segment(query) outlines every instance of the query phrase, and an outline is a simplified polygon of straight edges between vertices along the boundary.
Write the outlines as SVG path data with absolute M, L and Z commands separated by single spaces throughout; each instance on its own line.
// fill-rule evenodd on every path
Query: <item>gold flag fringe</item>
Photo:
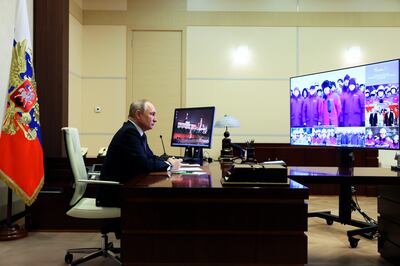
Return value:
M 39 183 L 32 196 L 28 196 L 16 183 L 1 170 L 0 171 L 0 180 L 1 180 L 19 197 L 23 200 L 26 205 L 31 206 L 35 200 L 36 200 L 39 193 L 43 186 L 44 182 L 44 174 L 42 177 Z

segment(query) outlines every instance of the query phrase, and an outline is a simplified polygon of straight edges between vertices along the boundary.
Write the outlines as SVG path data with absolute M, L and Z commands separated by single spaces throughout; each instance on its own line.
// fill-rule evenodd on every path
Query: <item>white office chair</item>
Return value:
M 71 208 L 68 210 L 67 215 L 72 217 L 84 219 L 106 219 L 119 218 L 121 213 L 120 208 L 114 207 L 96 207 L 96 198 L 89 198 L 83 197 L 87 184 L 108 185 L 119 185 L 118 182 L 88 179 L 88 175 L 81 151 L 78 129 L 74 128 L 65 127 L 61 129 L 63 132 L 68 156 L 72 170 L 75 182 L 75 190 L 70 203 Z M 71 249 L 67 250 L 65 257 L 65 262 L 71 265 L 77 265 L 100 256 L 109 257 L 121 264 L 120 260 L 115 253 L 119 252 L 117 248 L 114 248 L 111 242 L 109 244 L 107 235 L 111 230 L 104 226 L 101 230 L 103 241 L 103 246 L 100 248 L 85 248 Z M 73 253 L 90 253 L 74 261 L 73 260 Z

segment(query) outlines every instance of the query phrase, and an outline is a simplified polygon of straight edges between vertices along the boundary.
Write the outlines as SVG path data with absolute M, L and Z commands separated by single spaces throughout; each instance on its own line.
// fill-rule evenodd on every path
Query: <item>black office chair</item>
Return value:
M 91 198 L 83 197 L 87 184 L 108 185 L 119 185 L 119 182 L 107 181 L 102 181 L 88 178 L 88 174 L 84 162 L 81 151 L 78 129 L 74 128 L 70 128 L 66 127 L 62 129 L 64 136 L 68 156 L 74 177 L 75 183 L 75 190 L 70 203 L 71 208 L 68 210 L 67 215 L 73 217 L 83 219 L 108 219 L 112 221 L 101 228 L 101 232 L 103 240 L 103 244 L 101 248 L 80 248 L 67 250 L 65 257 L 65 262 L 71 265 L 77 265 L 100 256 L 109 257 L 121 264 L 119 257 L 115 254 L 120 252 L 119 248 L 114 248 L 112 243 L 108 241 L 108 236 L 106 235 L 110 232 L 115 232 L 115 219 L 120 218 L 121 208 L 111 207 L 100 207 L 96 206 L 96 198 Z M 73 258 L 73 253 L 90 253 L 74 261 Z

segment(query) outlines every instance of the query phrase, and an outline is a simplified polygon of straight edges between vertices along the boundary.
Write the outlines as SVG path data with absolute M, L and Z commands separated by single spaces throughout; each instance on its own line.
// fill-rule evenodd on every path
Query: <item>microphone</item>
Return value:
M 159 157 L 168 157 L 168 155 L 166 153 L 164 144 L 163 139 L 161 134 L 160 137 L 163 149 L 163 154 Z

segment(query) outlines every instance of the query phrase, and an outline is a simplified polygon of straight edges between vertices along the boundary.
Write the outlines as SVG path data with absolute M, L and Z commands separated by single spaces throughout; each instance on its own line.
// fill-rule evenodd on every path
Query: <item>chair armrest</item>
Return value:
M 91 175 L 100 176 L 100 172 L 88 172 L 88 175 Z
M 90 184 L 108 185 L 120 185 L 120 183 L 115 181 L 96 180 L 82 179 L 80 179 L 76 182 L 80 182 Z
M 100 176 L 100 172 L 88 172 L 88 179 L 91 180 L 98 180 L 99 176 Z

